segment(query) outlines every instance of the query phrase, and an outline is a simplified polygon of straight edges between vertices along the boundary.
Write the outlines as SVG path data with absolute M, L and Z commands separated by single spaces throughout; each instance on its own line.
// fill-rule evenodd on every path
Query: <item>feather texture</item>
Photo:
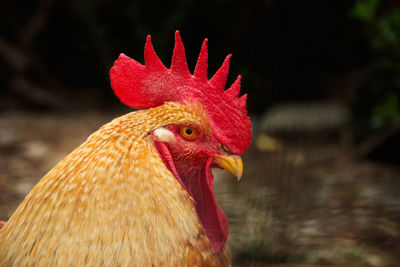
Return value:
M 87 141 L 75 150 L 57 165 L 35 186 L 0 232 L 0 266 L 170 266 L 220 266 L 229 264 L 229 252 L 225 247 L 218 253 L 214 253 L 196 214 L 194 202 L 192 198 L 163 163 L 152 143 L 150 132 L 166 125 L 184 123 L 208 125 L 207 116 L 194 107 L 170 102 L 152 109 L 133 112 L 112 121 L 90 136 Z

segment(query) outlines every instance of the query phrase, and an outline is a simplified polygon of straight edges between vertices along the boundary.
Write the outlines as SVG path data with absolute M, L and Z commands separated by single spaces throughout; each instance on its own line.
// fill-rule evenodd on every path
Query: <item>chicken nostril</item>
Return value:
M 228 154 L 232 154 L 232 153 L 225 145 L 221 145 L 221 147 L 222 151 Z

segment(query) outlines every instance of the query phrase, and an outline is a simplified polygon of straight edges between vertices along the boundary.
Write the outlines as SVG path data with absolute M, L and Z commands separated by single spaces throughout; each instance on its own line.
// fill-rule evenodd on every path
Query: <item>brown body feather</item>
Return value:
M 173 103 L 166 103 L 156 108 L 134 112 L 116 119 L 104 126 L 51 170 L 32 190 L 0 232 L 0 266 L 224 266 L 229 265 L 229 250 L 225 247 L 217 254 L 213 252 L 195 211 L 195 202 L 164 164 L 152 142 L 150 132 L 165 125 L 180 123 L 195 123 L 201 125 L 210 125 L 205 114 L 191 105 L 184 105 Z

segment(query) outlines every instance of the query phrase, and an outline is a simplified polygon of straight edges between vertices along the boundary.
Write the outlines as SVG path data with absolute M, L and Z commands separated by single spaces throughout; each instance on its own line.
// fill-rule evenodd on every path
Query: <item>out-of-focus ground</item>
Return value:
M 252 148 L 244 155 L 245 167 L 244 177 L 239 183 L 227 173 L 217 170 L 215 182 L 217 198 L 226 214 L 230 225 L 230 236 L 228 241 L 231 247 L 235 266 L 320 266 L 324 265 L 343 266 L 399 266 L 400 258 L 400 169 L 392 165 L 372 162 L 354 157 L 352 146 L 341 137 L 329 142 L 304 142 L 300 140 L 287 143 L 268 138 L 260 140 L 255 135 Z M 82 142 L 94 131 L 117 115 L 96 113 L 47 115 L 43 113 L 38 114 L 18 113 L 0 113 L 0 219 L 7 220 L 27 193 L 47 171 Z M 257 148 L 254 144 L 260 142 Z

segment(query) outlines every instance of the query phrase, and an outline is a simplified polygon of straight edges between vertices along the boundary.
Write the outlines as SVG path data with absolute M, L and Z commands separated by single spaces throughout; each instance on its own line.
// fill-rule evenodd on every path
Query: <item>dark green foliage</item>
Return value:
M 398 94 L 394 93 L 395 92 L 391 92 L 386 95 L 386 97 L 383 102 L 377 105 L 372 112 L 371 125 L 374 129 L 380 129 L 386 125 L 399 120 L 400 110 L 399 102 L 398 98 Z
M 400 119 L 399 99 L 400 95 L 400 7 L 393 2 L 388 5 L 384 5 L 384 1 L 376 0 L 358 0 L 351 11 L 351 15 L 358 20 L 363 25 L 364 33 L 368 42 L 371 54 L 367 69 L 368 78 L 363 90 L 358 98 L 358 103 L 356 107 L 356 138 L 360 140 L 367 136 L 369 133 L 383 129 L 391 125 Z

